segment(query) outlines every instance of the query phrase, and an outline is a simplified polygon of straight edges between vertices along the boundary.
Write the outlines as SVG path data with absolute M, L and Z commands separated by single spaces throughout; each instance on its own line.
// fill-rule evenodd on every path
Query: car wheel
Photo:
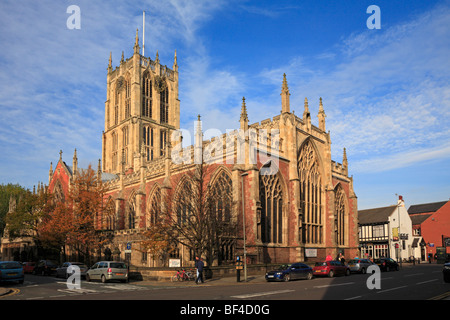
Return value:
M 307 275 L 306 279 L 309 280 L 311 280 L 313 277 L 312 271 L 311 273 L 310 271 Z
M 366 274 L 366 269 L 364 268 L 362 268 L 361 271 L 362 274 Z
M 348 269 L 346 269 L 345 275 L 348 276 L 350 275 L 350 270 Z
M 91 281 L 91 279 L 89 275 L 87 273 L 86 276 L 86 281 L 89 282 Z
M 334 273 L 333 270 L 330 270 L 329 274 L 327 275 L 331 278 L 334 277 Z
M 106 283 L 107 281 L 105 275 L 102 275 L 101 280 L 102 283 Z
M 449 283 L 450 283 L 450 275 L 444 275 L 443 279 L 444 277 L 444 282 Z
M 285 274 L 283 278 L 283 281 L 287 282 L 290 281 L 290 275 L 289 274 Z
M 389 272 L 390 271 L 390 267 L 388 266 L 386 266 L 386 272 Z

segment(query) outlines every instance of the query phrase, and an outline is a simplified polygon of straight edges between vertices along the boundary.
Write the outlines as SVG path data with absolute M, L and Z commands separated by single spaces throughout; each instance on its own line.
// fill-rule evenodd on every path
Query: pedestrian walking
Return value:
M 201 258 L 198 258 L 198 260 L 196 262 L 197 275 L 196 284 L 201 281 L 201 283 L 204 283 L 203 276 L 203 272 L 204 264 Z

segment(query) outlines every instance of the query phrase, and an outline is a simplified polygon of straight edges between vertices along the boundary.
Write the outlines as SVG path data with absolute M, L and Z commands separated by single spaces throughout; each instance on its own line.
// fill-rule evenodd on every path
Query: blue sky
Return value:
M 300 116 L 303 112 L 303 100 L 307 97 L 315 125 L 320 96 L 327 116 L 327 128 L 331 133 L 333 160 L 341 162 L 345 146 L 360 209 L 395 204 L 397 194 L 403 195 L 407 205 L 450 199 L 450 1 L 343 1 L 205 1 L 116 1 L 12 1 L 2 0 L 0 4 L 0 139 L 0 183 L 18 183 L 30 189 L 39 182 L 48 183 L 49 162 L 56 164 L 62 148 L 64 161 L 70 164 L 76 147 L 80 166 L 95 165 L 101 156 L 101 137 L 104 126 L 104 102 L 106 98 L 106 69 L 111 51 L 114 66 L 118 65 L 123 50 L 126 58 L 132 55 L 136 27 L 142 37 L 142 11 L 146 10 L 145 54 L 154 60 L 157 49 L 162 64 L 172 65 L 176 49 L 180 75 L 181 127 L 191 129 L 198 113 L 202 115 L 203 129 L 216 128 L 222 132 L 238 127 L 241 99 L 245 95 L 250 124 L 279 114 L 281 107 L 280 93 L 283 73 L 286 73 L 291 95 L 291 108 Z M 81 30 L 67 29 L 67 7 L 74 4 L 81 8 Z M 371 15 L 365 12 L 372 3 L 381 9 L 381 29 L 368 29 L 365 22 Z

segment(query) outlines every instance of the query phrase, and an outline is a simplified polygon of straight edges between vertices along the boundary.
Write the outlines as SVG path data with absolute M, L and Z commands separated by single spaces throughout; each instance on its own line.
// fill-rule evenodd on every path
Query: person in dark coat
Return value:
M 204 283 L 203 277 L 203 273 L 204 263 L 200 257 L 196 262 L 197 274 L 196 284 L 198 284 L 199 281 L 201 281 L 201 283 Z

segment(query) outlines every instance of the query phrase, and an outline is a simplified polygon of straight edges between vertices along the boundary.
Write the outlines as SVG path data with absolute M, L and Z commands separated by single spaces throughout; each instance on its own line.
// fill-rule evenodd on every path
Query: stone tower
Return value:
M 125 61 L 123 51 L 120 65 L 113 69 L 111 53 L 107 70 L 107 96 L 105 104 L 105 126 L 102 142 L 102 158 L 103 172 L 118 174 L 127 171 L 139 171 L 141 157 L 148 161 L 164 156 L 166 145 L 172 131 L 180 127 L 180 103 L 178 97 L 178 69 L 176 51 L 172 69 L 160 64 L 158 51 L 154 60 L 140 54 L 139 38 L 137 29 L 133 51 L 133 55 Z

